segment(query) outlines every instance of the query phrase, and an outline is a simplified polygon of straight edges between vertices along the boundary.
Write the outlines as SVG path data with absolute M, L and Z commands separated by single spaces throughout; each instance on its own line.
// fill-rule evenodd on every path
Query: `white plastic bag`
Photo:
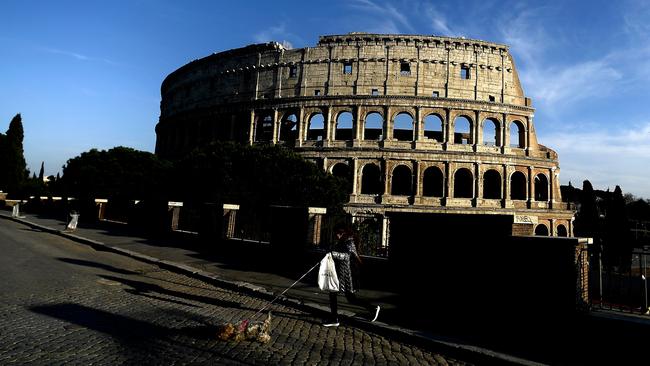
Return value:
M 319 273 L 318 278 L 318 283 L 320 290 L 324 291 L 333 292 L 339 292 L 339 282 L 335 267 L 334 261 L 332 257 L 331 253 L 327 253 L 320 263 Z

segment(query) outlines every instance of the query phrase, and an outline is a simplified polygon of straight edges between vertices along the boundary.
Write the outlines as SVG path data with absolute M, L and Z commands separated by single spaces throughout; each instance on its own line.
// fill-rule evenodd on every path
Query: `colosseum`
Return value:
M 288 49 L 277 43 L 257 44 L 213 54 L 186 64 L 169 75 L 162 84 L 161 116 L 157 128 L 156 154 L 166 158 L 178 157 L 196 146 L 216 140 L 230 140 L 250 144 L 280 144 L 290 147 L 327 171 L 350 180 L 351 192 L 345 210 L 356 219 L 372 216 L 379 217 L 385 243 L 392 215 L 423 214 L 471 219 L 476 222 L 498 216 L 511 235 L 573 236 L 573 213 L 561 199 L 557 153 L 537 142 L 533 119 L 535 110 L 523 91 L 512 56 L 506 45 L 476 40 L 431 36 L 351 33 L 344 35 L 321 36 L 316 47 Z

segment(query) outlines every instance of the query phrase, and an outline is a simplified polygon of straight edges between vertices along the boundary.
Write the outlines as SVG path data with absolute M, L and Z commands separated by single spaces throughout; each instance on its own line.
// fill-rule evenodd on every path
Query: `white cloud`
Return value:
M 608 59 L 587 61 L 571 65 L 555 66 L 538 69 L 527 70 L 521 78 L 529 94 L 538 100 L 545 103 L 546 107 L 551 106 L 556 107 L 568 105 L 583 99 L 596 96 L 608 96 L 616 87 L 617 82 L 621 80 L 623 75 Z
M 430 4 L 426 4 L 424 7 L 424 13 L 427 20 L 431 22 L 430 24 L 433 30 L 442 36 L 456 37 L 461 35 L 461 34 L 451 29 L 446 18 L 443 15 L 437 8 Z
M 352 0 L 349 6 L 359 10 L 370 15 L 376 19 L 364 29 L 364 31 L 380 33 L 403 33 L 404 30 L 409 33 L 416 33 L 414 28 L 411 24 L 408 16 L 401 12 L 391 4 L 375 2 L 371 0 Z
M 263 43 L 273 41 L 281 43 L 285 48 L 290 49 L 294 47 L 294 42 L 304 43 L 300 37 L 288 31 L 287 31 L 285 22 L 275 26 L 272 26 L 257 33 L 253 36 L 254 42 Z
M 49 53 L 54 54 L 58 54 L 63 55 L 74 58 L 80 61 L 97 61 L 106 63 L 112 65 L 117 65 L 118 63 L 108 59 L 102 58 L 92 57 L 82 54 L 54 48 L 43 47 L 39 47 L 40 50 Z
M 608 188 L 612 189 L 619 184 L 624 191 L 650 199 L 650 171 L 647 167 L 650 159 L 650 122 L 639 124 L 632 124 L 618 123 L 617 126 L 631 126 L 626 128 L 610 131 L 602 129 L 582 128 L 578 124 L 569 129 L 539 136 L 540 142 L 554 149 L 558 152 L 562 169 L 561 179 L 563 183 L 572 181 L 575 186 L 579 186 L 583 180 L 590 180 L 595 187 L 602 189 Z

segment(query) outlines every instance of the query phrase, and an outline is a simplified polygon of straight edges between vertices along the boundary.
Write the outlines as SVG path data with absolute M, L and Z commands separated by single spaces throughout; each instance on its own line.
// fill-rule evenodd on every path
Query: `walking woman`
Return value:
M 339 292 L 343 292 L 349 303 L 359 305 L 367 309 L 371 316 L 369 321 L 374 322 L 378 317 L 381 306 L 374 306 L 366 300 L 358 298 L 355 294 L 359 288 L 359 276 L 360 266 L 362 262 L 360 257 L 357 252 L 355 237 L 352 231 L 349 227 L 336 229 L 336 235 L 337 241 L 331 251 L 333 257 L 337 275 L 339 280 Z M 339 325 L 338 314 L 338 292 L 330 292 L 329 294 L 331 313 L 330 318 L 322 324 L 327 327 L 335 327 Z

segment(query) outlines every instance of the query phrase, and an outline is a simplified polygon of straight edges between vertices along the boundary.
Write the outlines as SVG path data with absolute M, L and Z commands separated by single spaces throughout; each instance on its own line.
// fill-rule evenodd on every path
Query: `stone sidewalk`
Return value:
M 93 227 L 81 225 L 73 233 L 65 232 L 65 222 L 52 218 L 27 214 L 19 219 L 12 219 L 9 212 L 0 212 L 0 217 L 14 220 L 38 229 L 89 245 L 98 250 L 105 250 L 114 252 L 232 289 L 256 295 L 269 300 L 273 299 L 288 287 L 317 262 L 305 264 L 301 271 L 279 270 L 265 260 L 265 251 L 271 251 L 267 244 L 230 241 L 228 247 L 208 248 L 199 246 L 199 242 L 193 235 L 185 233 L 173 233 L 164 237 L 150 238 L 135 234 L 125 225 L 114 223 L 102 223 Z M 343 296 L 339 296 L 339 312 L 342 322 L 398 339 L 424 345 L 439 352 L 457 354 L 474 359 L 477 363 L 518 364 L 537 364 L 531 361 L 434 334 L 425 330 L 408 328 L 398 315 L 396 300 L 400 297 L 395 293 L 387 291 L 361 289 L 359 296 L 383 307 L 378 322 L 369 323 L 364 309 L 348 304 Z M 325 316 L 329 311 L 328 296 L 317 289 L 314 272 L 298 283 L 276 302 L 306 310 L 316 315 Z M 252 249 L 257 251 L 255 256 L 248 255 Z

